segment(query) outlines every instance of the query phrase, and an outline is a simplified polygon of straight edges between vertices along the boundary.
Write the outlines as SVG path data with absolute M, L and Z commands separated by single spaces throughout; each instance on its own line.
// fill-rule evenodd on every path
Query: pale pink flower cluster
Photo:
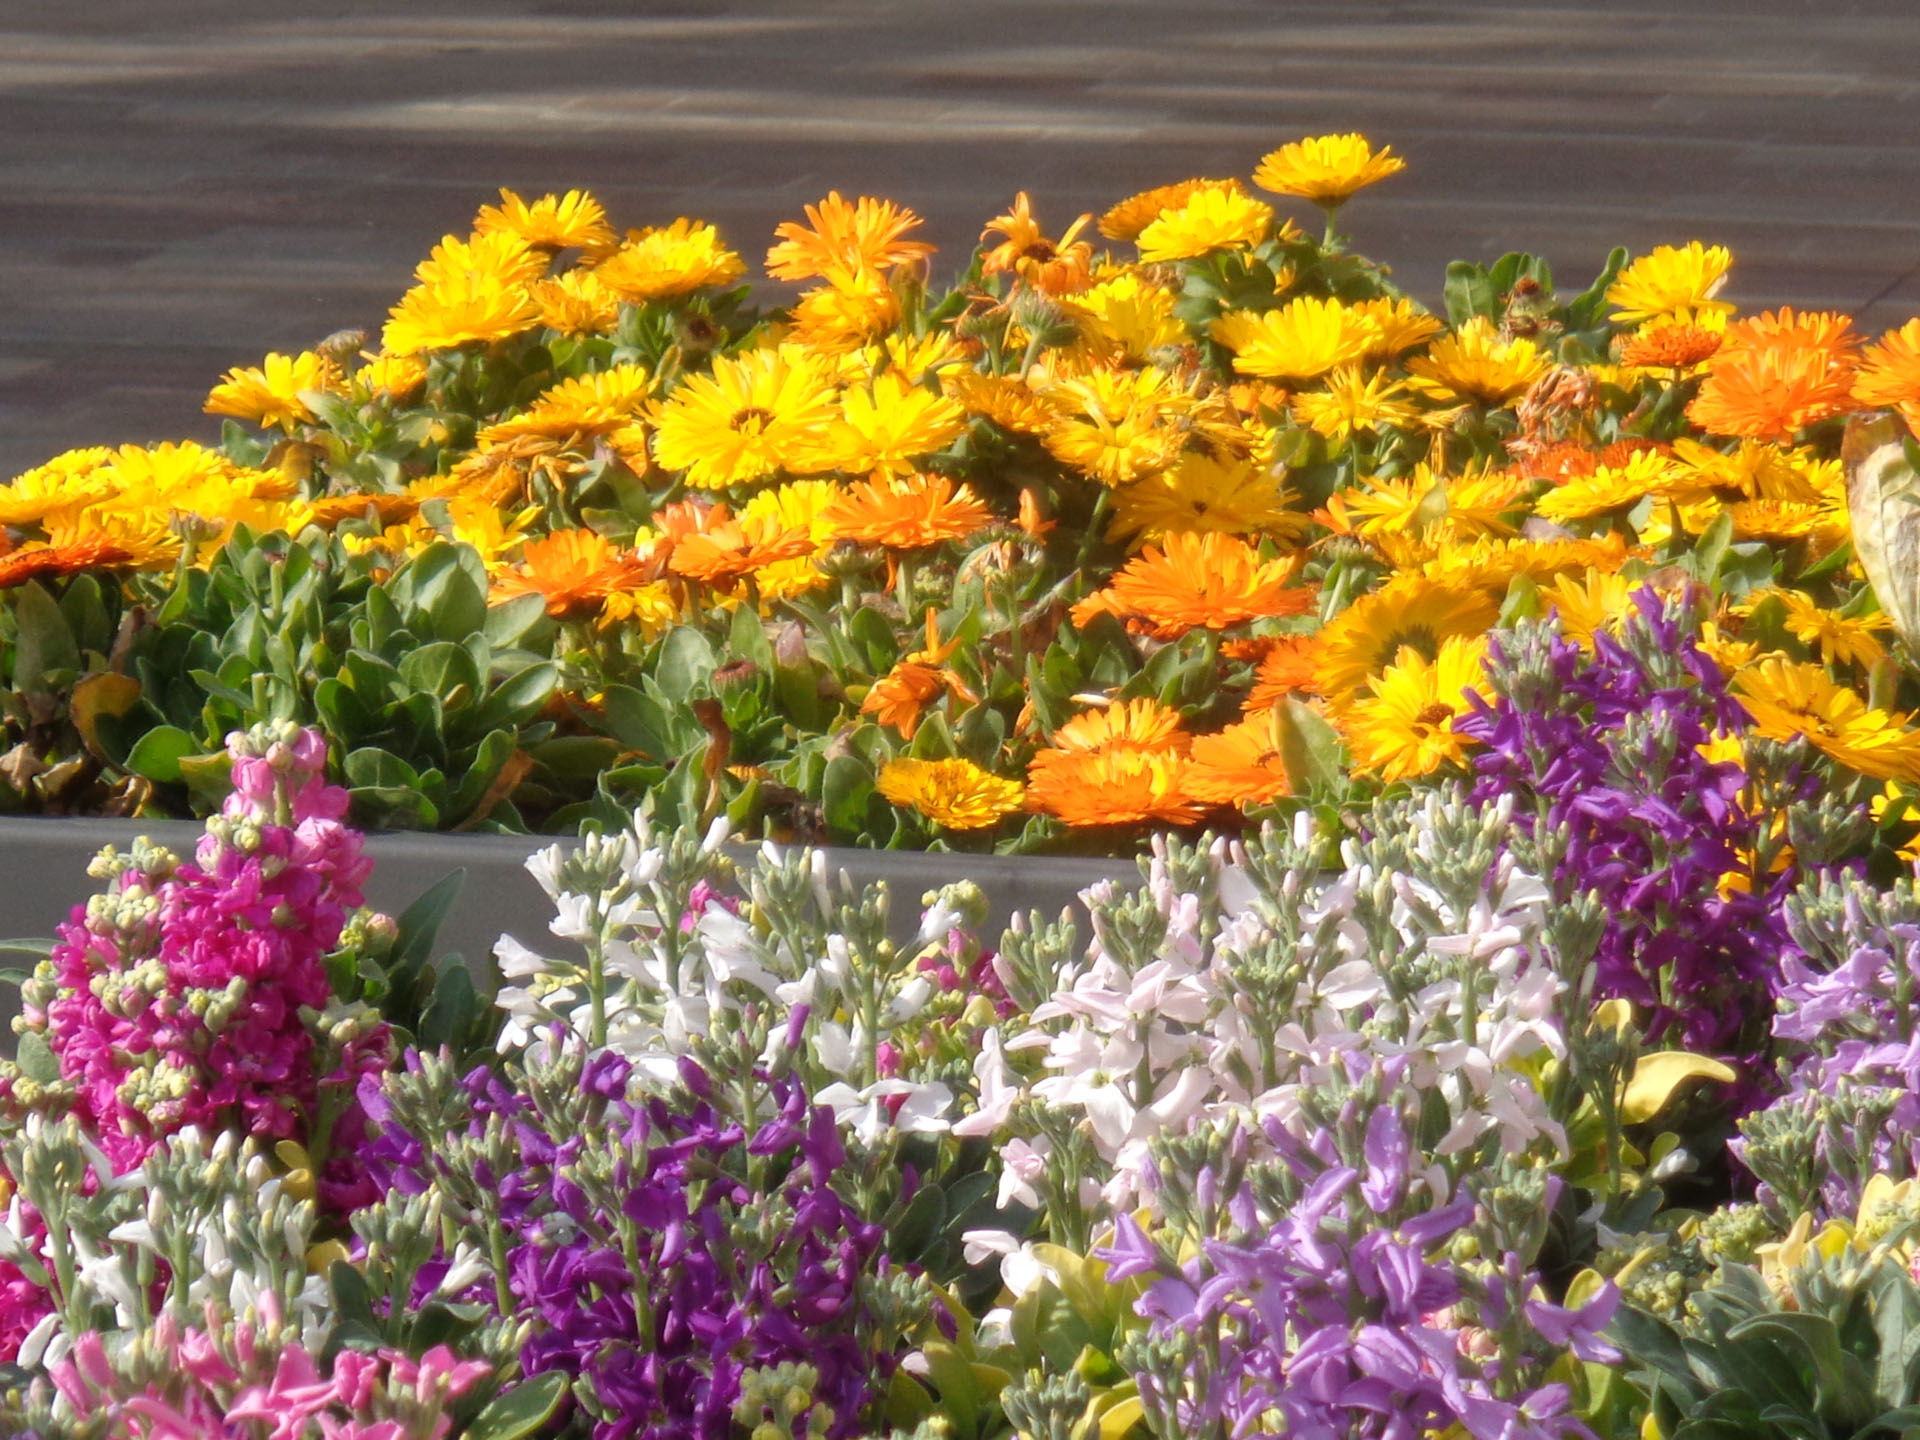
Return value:
M 266 1139 L 300 1138 L 319 1083 L 305 1009 L 322 1010 L 332 997 L 323 959 L 336 944 L 372 864 L 361 852 L 361 835 L 342 823 L 349 796 L 325 781 L 326 744 L 319 733 L 283 724 L 229 737 L 233 790 L 188 864 L 143 842 L 130 857 L 103 858 L 108 890 L 75 912 L 51 957 L 51 995 L 28 998 L 27 1023 L 42 1029 L 106 1154 L 122 1173 L 141 1162 L 164 1136 L 190 1124 L 215 1129 L 231 1124 Z M 361 1048 L 384 1051 L 383 1028 Z M 383 1053 L 350 1058 L 376 1067 Z
M 268 1296 L 261 1325 L 240 1321 L 226 1325 L 210 1305 L 205 1329 L 183 1327 L 166 1315 L 150 1331 L 132 1368 L 151 1378 L 131 1379 L 114 1364 L 100 1334 L 91 1331 L 78 1338 L 67 1356 L 50 1367 L 49 1378 L 77 1421 L 104 1420 L 109 1434 L 138 1434 L 146 1440 L 362 1440 L 441 1440 L 452 1426 L 446 1405 L 492 1371 L 487 1361 L 458 1361 L 449 1346 L 435 1346 L 417 1361 L 393 1349 L 370 1355 L 347 1349 L 334 1360 L 331 1376 L 323 1376 L 314 1356 L 296 1340 L 276 1346 L 281 1328 L 276 1306 Z

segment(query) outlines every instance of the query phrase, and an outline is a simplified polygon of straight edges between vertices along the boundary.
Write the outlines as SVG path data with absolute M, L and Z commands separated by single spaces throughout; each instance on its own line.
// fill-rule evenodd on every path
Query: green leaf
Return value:
M 30 581 L 14 590 L 14 609 L 18 630 L 16 642 L 12 688 L 23 693 L 43 689 L 46 675 L 56 671 L 78 671 L 81 667 L 79 651 L 71 629 L 59 606 L 37 581 Z
M 1696 579 L 1709 586 L 1713 584 L 1726 557 L 1733 538 L 1734 528 L 1732 511 L 1723 508 L 1699 539 L 1691 558 L 1691 567 Z
M 857 838 L 864 830 L 869 798 L 874 794 L 874 774 L 863 761 L 851 755 L 837 755 L 828 761 L 822 787 L 823 817 L 828 828 L 838 837 Z
M 1599 274 L 1588 289 L 1570 301 L 1567 307 L 1569 330 L 1586 331 L 1597 328 L 1603 320 L 1607 303 L 1606 294 L 1629 261 L 1629 251 L 1624 247 L 1615 247 L 1610 252 Z
M 453 870 L 415 900 L 399 917 L 392 964 L 396 971 L 414 971 L 425 965 L 431 958 L 439 930 L 452 910 L 463 886 L 467 870 L 463 867 Z
M 92 573 L 84 573 L 74 577 L 58 603 L 75 643 L 80 650 L 104 653 L 112 643 L 112 624 L 105 606 L 99 577 Z
M 472 547 L 443 541 L 428 547 L 410 564 L 406 572 L 414 610 L 427 621 L 427 629 L 437 639 L 458 641 L 483 630 L 487 619 L 487 583 L 484 565 Z M 409 626 L 418 625 L 418 620 L 410 615 Z
M 804 732 L 817 732 L 822 726 L 822 709 L 817 668 L 809 657 L 793 664 L 775 664 L 773 671 L 774 694 L 781 712 L 789 722 Z
M 126 761 L 126 769 L 158 783 L 177 784 L 183 780 L 180 761 L 199 752 L 199 747 L 193 736 L 175 726 L 161 725 L 146 732 L 135 744 Z
M 541 1430 L 556 1412 L 568 1390 L 568 1376 L 564 1371 L 546 1371 L 497 1395 L 480 1413 L 464 1433 L 466 1440 L 521 1440 Z
M 428 692 L 444 701 L 463 685 L 472 692 L 480 687 L 482 678 L 472 656 L 464 646 L 448 641 L 438 641 L 413 650 L 400 659 L 399 668 L 402 679 L 416 690 Z
M 559 668 L 551 662 L 543 661 L 520 670 L 494 687 L 474 715 L 471 723 L 479 730 L 503 729 L 516 730 L 539 713 L 558 686 L 560 677 Z
M 615 739 L 628 748 L 656 760 L 667 760 L 679 753 L 674 737 L 674 727 L 663 706 L 654 696 L 628 686 L 607 684 L 602 691 L 602 702 L 606 727 Z
M 469 973 L 463 964 L 449 964 L 440 974 L 432 999 L 422 1018 L 417 1038 L 424 1048 L 435 1050 L 444 1045 L 452 1049 L 457 1058 L 464 1052 L 467 1037 L 480 1008 L 480 1001 Z
M 488 642 L 497 650 L 514 647 L 545 614 L 545 598 L 537 593 L 528 593 L 489 607 L 486 614 L 483 633 Z
M 37 1031 L 27 1031 L 18 1038 L 16 1062 L 23 1075 L 43 1085 L 56 1083 L 60 1078 L 59 1061 L 45 1036 Z
M 357 787 L 382 788 L 413 788 L 419 784 L 419 775 L 410 765 L 388 751 L 375 747 L 365 747 L 349 752 L 343 763 L 343 772 L 349 785 Z
M 735 610 L 729 643 L 734 658 L 749 661 L 764 671 L 774 670 L 774 654 L 761 618 L 753 607 L 744 604 Z
M 1297 700 L 1290 697 L 1277 708 L 1277 723 L 1281 744 L 1281 757 L 1293 793 L 1304 797 L 1318 789 L 1340 789 L 1344 784 L 1343 752 L 1339 735 L 1323 717 Z
M 1451 325 L 1457 329 L 1476 316 L 1495 318 L 1498 307 L 1498 293 L 1490 275 L 1484 268 L 1466 261 L 1453 261 L 1447 267 L 1443 290 L 1446 311 Z
M 654 677 L 664 692 L 677 701 L 687 700 L 708 690 L 708 679 L 717 667 L 716 658 L 705 636 L 691 626 L 680 626 L 671 630 L 661 644 Z

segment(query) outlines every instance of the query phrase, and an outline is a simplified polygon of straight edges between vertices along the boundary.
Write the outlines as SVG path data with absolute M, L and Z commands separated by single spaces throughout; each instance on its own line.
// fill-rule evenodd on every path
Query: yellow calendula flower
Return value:
M 835 421 L 837 408 L 831 383 L 816 361 L 796 346 L 784 345 L 775 349 L 714 358 L 711 374 L 688 376 L 654 412 L 654 457 L 665 469 L 685 471 L 689 485 L 712 490 L 763 479 L 789 469 L 814 469 L 817 438 Z
M 1340 723 L 1358 771 L 1376 773 L 1387 783 L 1427 775 L 1447 765 L 1463 765 L 1472 741 L 1454 731 L 1454 721 L 1472 711 L 1468 694 L 1487 694 L 1484 662 L 1488 640 L 1483 636 L 1450 636 L 1440 641 L 1433 660 L 1410 646 L 1400 648 L 1393 662 L 1372 683 L 1368 692 L 1341 714 Z
M 1257 459 L 1217 458 L 1201 451 L 1187 451 L 1169 470 L 1120 486 L 1113 495 L 1115 516 L 1108 535 L 1136 547 L 1176 532 L 1219 532 L 1242 536 L 1265 535 L 1284 545 L 1295 544 L 1309 524 L 1307 516 L 1287 507 L 1287 489 L 1269 464 Z
M 1778 656 L 1763 658 L 1734 676 L 1731 689 L 1752 717 L 1756 731 L 1769 739 L 1784 740 L 1800 735 L 1850 769 L 1877 779 L 1920 780 L 1920 733 L 1907 728 L 1911 717 L 1870 707 L 1856 692 L 1835 682 L 1822 665 L 1796 663 Z
M 1468 402 L 1493 407 L 1504 406 L 1525 392 L 1546 373 L 1552 363 L 1533 341 L 1522 337 L 1504 342 L 1485 316 L 1475 316 L 1465 326 L 1433 342 L 1426 355 L 1409 360 L 1406 365 L 1415 389 L 1441 403 Z
M 64 514 L 71 514 L 99 504 L 118 494 L 119 485 L 111 473 L 102 473 L 102 468 L 115 452 L 104 446 L 67 451 L 25 472 L 0 489 L 0 525 L 23 526 L 50 523 Z
M 204 407 L 205 413 L 231 416 L 254 424 L 263 429 L 278 427 L 290 434 L 296 424 L 311 423 L 317 418 L 302 396 L 303 392 L 339 390 L 341 383 L 340 371 L 332 360 L 309 351 L 291 357 L 277 352 L 268 353 L 259 367 L 233 369 L 211 390 Z
M 1142 259 L 1150 262 L 1171 261 L 1195 258 L 1215 250 L 1253 246 L 1267 237 L 1275 217 L 1272 208 L 1233 185 L 1197 188 L 1176 207 L 1168 207 L 1139 233 L 1136 242 Z
M 913 472 L 919 460 L 948 446 L 964 427 L 964 410 L 942 393 L 916 385 L 891 370 L 876 377 L 869 387 L 847 390 L 841 397 L 841 416 L 820 439 L 818 451 L 819 468 L 835 468 L 849 473 L 905 475 Z
M 508 287 L 522 287 L 545 275 L 548 267 L 547 255 L 532 248 L 521 237 L 503 229 L 484 234 L 476 233 L 466 239 L 450 234 L 445 236 L 416 268 L 415 277 L 420 286 L 431 287 L 455 285 L 465 281 L 484 278 Z
M 1296 394 L 1290 404 L 1296 421 L 1339 445 L 1348 442 L 1357 431 L 1375 432 L 1384 427 L 1407 427 L 1415 422 L 1420 411 L 1409 401 L 1405 383 L 1388 377 L 1384 370 L 1367 371 L 1359 364 L 1344 364 L 1325 374 L 1322 389 Z
M 424 384 L 427 377 L 427 366 L 413 354 L 377 356 L 352 376 L 352 388 L 356 397 L 381 398 L 403 404 L 414 396 Z
M 1405 169 L 1405 160 L 1392 154 L 1390 145 L 1376 152 L 1362 134 L 1350 133 L 1307 138 L 1287 144 L 1263 157 L 1253 176 L 1254 184 L 1271 193 L 1301 198 L 1323 207 L 1338 207 L 1359 190 Z
M 1058 416 L 1042 440 L 1053 457 L 1112 487 L 1167 469 L 1183 451 L 1187 437 L 1177 424 L 1193 407 L 1192 393 L 1177 387 L 1169 373 L 1155 368 L 1135 371 L 1103 370 L 1055 385 L 1047 394 Z
M 1437 659 L 1444 639 L 1483 636 L 1498 620 L 1499 606 L 1487 592 L 1409 573 L 1392 577 L 1377 589 L 1359 597 L 1318 631 L 1321 643 L 1317 659 L 1316 682 L 1336 712 L 1356 699 L 1408 646 L 1430 661 Z
M 529 294 L 538 308 L 541 324 L 568 335 L 600 334 L 613 330 L 619 322 L 621 299 L 594 271 L 574 269 L 552 278 L 535 281 L 529 287 Z
M 774 562 L 758 570 L 754 578 L 763 605 L 782 598 L 802 594 L 827 583 L 828 578 L 815 561 L 835 543 L 835 528 L 826 511 L 845 494 L 842 485 L 827 479 L 804 479 L 757 492 L 738 511 L 743 524 L 766 524 L 779 531 L 805 531 L 814 546 L 810 553 Z
M 1355 303 L 1351 308 L 1354 314 L 1366 322 L 1371 332 L 1366 354 L 1368 360 L 1384 363 L 1417 346 L 1425 343 L 1444 329 L 1443 322 L 1404 297 L 1396 299 L 1381 297 Z
M 490 344 L 524 332 L 541 323 L 541 313 L 525 282 L 476 272 L 409 289 L 392 309 L 382 332 L 382 349 L 396 356 L 473 344 Z
M 810 289 L 799 298 L 792 310 L 792 339 L 823 355 L 850 354 L 879 340 L 898 325 L 901 315 L 899 299 L 886 276 L 869 270 L 833 276 L 830 283 Z
M 1846 617 L 1816 604 L 1812 599 L 1798 590 L 1770 588 L 1753 593 L 1740 609 L 1745 614 L 1769 598 L 1782 606 L 1785 629 L 1803 644 L 1815 648 L 1822 659 L 1831 664 L 1852 664 L 1867 667 L 1884 658 L 1887 651 L 1877 635 L 1892 629 L 1889 619 L 1878 612 L 1856 617 Z
M 1091 360 L 1104 364 L 1120 359 L 1138 363 L 1147 361 L 1156 351 L 1186 343 L 1188 335 L 1185 325 L 1173 316 L 1174 294 L 1163 286 L 1152 284 L 1136 273 L 1126 272 L 1102 281 L 1072 296 L 1068 307 L 1080 330 L 1079 348 Z
M 1059 408 L 1027 381 L 1014 376 L 984 375 L 971 370 L 944 370 L 940 376 L 941 390 L 970 413 L 1012 432 L 1039 435 L 1053 428 L 1060 417 Z
M 1621 465 L 1601 465 L 1590 475 L 1573 479 L 1543 495 L 1535 504 L 1533 513 L 1556 524 L 1624 511 L 1650 495 L 1664 494 L 1679 469 L 1674 461 L 1656 451 L 1636 451 Z
M 1539 600 L 1542 610 L 1557 615 L 1563 636 L 1579 643 L 1584 650 L 1593 651 L 1595 633 L 1602 631 L 1617 635 L 1631 607 L 1631 593 L 1643 582 L 1631 581 L 1621 574 L 1589 568 L 1580 580 L 1566 574 L 1555 575 L 1550 584 L 1541 587 Z
M 554 251 L 571 248 L 594 250 L 613 247 L 618 239 L 600 203 L 585 191 L 569 190 L 562 195 L 547 194 L 530 203 L 509 189 L 501 189 L 501 205 L 483 207 L 475 221 L 475 232 L 481 235 L 504 231 L 517 237 L 531 248 Z
M 1234 353 L 1234 368 L 1238 373 L 1297 382 L 1309 381 L 1363 356 L 1376 333 L 1367 320 L 1338 300 L 1301 296 L 1274 310 L 1258 313 L 1235 311 L 1219 318 L 1211 327 L 1212 338 Z
M 705 287 L 728 285 L 746 273 L 742 258 L 723 244 L 715 226 L 683 217 L 666 226 L 630 232 L 626 242 L 599 262 L 593 271 L 601 284 L 625 300 L 639 303 L 682 295 Z
M 482 449 L 525 436 L 565 439 L 608 432 L 630 422 L 641 410 L 651 394 L 651 375 L 642 364 L 627 362 L 559 382 L 537 396 L 524 412 L 484 428 L 477 438 Z
M 1191 179 L 1137 193 L 1111 208 L 1098 220 L 1097 229 L 1106 238 L 1118 241 L 1132 241 L 1167 210 L 1180 208 L 1195 191 L 1216 188 L 1236 188 L 1237 182 L 1229 180 Z
M 987 828 L 1022 808 L 1026 794 L 1020 783 L 996 775 L 964 759 L 927 760 L 900 757 L 886 763 L 877 775 L 876 790 L 894 805 L 912 809 L 944 828 L 962 830 Z
M 1733 260 L 1729 249 L 1694 241 L 1683 247 L 1661 246 L 1625 267 L 1606 292 L 1606 298 L 1615 308 L 1614 321 L 1629 324 L 1658 319 L 1698 324 L 1698 317 L 1730 314 L 1736 307 L 1713 298 L 1724 285 Z

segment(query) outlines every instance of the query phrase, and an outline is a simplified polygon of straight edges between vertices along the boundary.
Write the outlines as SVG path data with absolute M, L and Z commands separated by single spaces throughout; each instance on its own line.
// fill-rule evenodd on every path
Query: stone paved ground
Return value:
M 587 185 L 628 226 L 699 214 L 756 257 L 775 224 L 830 188 L 889 195 L 920 209 L 953 262 L 1017 188 L 1028 187 L 1053 225 L 1144 187 L 1193 174 L 1246 174 L 1265 150 L 1302 134 L 1359 128 L 1409 156 L 1411 170 L 1355 203 L 1349 225 L 1361 246 L 1433 302 L 1447 259 L 1533 248 L 1583 284 L 1611 243 L 1724 241 L 1738 254 L 1732 297 L 1750 304 L 1841 305 L 1878 328 L 1920 312 L 1920 26 L 1911 0 L 1687 0 L 1512 4 L 1489 0 L 531 0 L 331 0 L 326 13 L 273 0 L 89 0 L 66 6 L 0 2 L 0 478 L 70 445 L 215 434 L 199 405 L 220 371 L 352 325 L 377 326 L 417 259 L 505 184 L 528 191 Z

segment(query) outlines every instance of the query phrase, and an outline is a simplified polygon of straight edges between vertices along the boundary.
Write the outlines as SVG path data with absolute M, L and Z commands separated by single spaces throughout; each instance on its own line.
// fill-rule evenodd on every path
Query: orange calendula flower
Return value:
M 862 197 L 850 204 L 836 190 L 818 204 L 804 207 L 808 225 L 784 221 L 774 231 L 780 242 L 769 250 L 765 264 L 769 275 L 778 280 L 796 280 L 882 270 L 923 260 L 934 252 L 933 244 L 901 238 L 922 223 L 915 211 L 878 198 Z
M 1698 324 L 1676 324 L 1651 325 L 1627 341 L 1621 352 L 1621 363 L 1630 368 L 1687 371 L 1709 359 L 1721 349 L 1724 342 L 1724 333 Z
M 1274 642 L 1258 662 L 1253 686 L 1242 709 L 1249 715 L 1264 713 L 1276 703 L 1293 695 L 1317 693 L 1320 644 L 1317 635 L 1286 635 L 1272 638 Z
M 1179 532 L 1168 535 L 1160 547 L 1147 547 L 1115 575 L 1107 589 L 1120 613 L 1147 621 L 1165 639 L 1195 628 L 1222 629 L 1258 617 L 1300 614 L 1314 606 L 1317 591 L 1290 587 L 1299 570 L 1299 556 L 1264 561 L 1254 547 L 1228 534 Z M 1075 624 L 1083 623 L 1076 605 Z
M 822 510 L 822 519 L 839 538 L 901 550 L 919 549 L 969 536 L 993 522 L 992 512 L 968 488 L 940 475 L 918 474 L 902 478 L 887 476 L 856 483 Z
M 873 716 L 879 724 L 894 729 L 903 739 L 911 740 L 916 732 L 925 707 L 947 690 L 947 680 L 942 670 L 934 666 L 903 660 L 873 683 L 861 705 L 861 712 Z
M 1056 295 L 1069 293 L 1086 287 L 1091 273 L 1091 243 L 1077 238 L 1094 217 L 1086 213 L 1076 219 L 1058 241 L 1049 240 L 1032 215 L 1027 192 L 1019 192 L 1010 211 L 990 220 L 980 236 L 982 244 L 997 233 L 1002 240 L 981 256 L 984 274 L 1013 274 L 1038 291 Z
M 1861 365 L 1854 387 L 1854 399 L 1862 406 L 1897 408 L 1910 428 L 1920 434 L 1920 318 L 1915 318 L 1896 331 L 1889 331 L 1863 352 Z
M 527 542 L 520 565 L 499 575 L 492 592 L 495 603 L 528 593 L 543 595 L 548 614 L 558 619 L 582 619 L 596 614 L 610 595 L 646 580 L 644 563 L 633 552 L 621 550 L 595 531 L 570 528 Z
M 1688 417 L 1710 433 L 1757 439 L 1785 440 L 1802 428 L 1851 409 L 1858 340 L 1847 317 L 1830 312 L 1796 312 L 1788 307 L 1729 326 L 1700 391 L 1688 407 Z
M 1177 753 L 1121 749 L 1086 752 L 1041 752 L 1029 777 L 1026 802 L 1032 809 L 1055 816 L 1074 827 L 1150 824 L 1186 825 L 1199 821 L 1204 807 L 1185 791 L 1189 762 Z M 1057 755 L 1056 762 L 1043 771 L 1037 767 L 1042 756 Z
M 963 759 L 928 760 L 901 757 L 885 763 L 876 778 L 876 788 L 882 796 L 897 806 L 912 808 L 944 828 L 960 830 L 986 828 L 1021 808 L 1025 798 L 1023 787 Z
M 1248 805 L 1269 803 L 1289 792 L 1277 714 L 1271 709 L 1256 713 L 1216 734 L 1194 736 L 1185 781 L 1187 794 L 1202 803 L 1222 805 Z
M 715 505 L 698 532 L 678 537 L 667 560 L 667 568 L 674 573 L 714 585 L 727 584 L 779 562 L 811 554 L 815 545 L 806 527 L 784 527 L 776 515 L 762 512 L 732 517 L 724 505 Z

